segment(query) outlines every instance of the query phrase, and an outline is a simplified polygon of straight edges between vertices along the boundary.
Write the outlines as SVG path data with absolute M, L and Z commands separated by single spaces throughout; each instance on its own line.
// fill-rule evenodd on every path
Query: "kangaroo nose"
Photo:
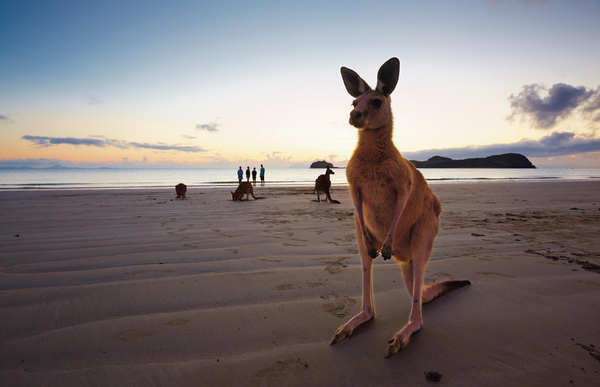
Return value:
M 351 119 L 354 121 L 359 120 L 362 116 L 362 112 L 354 110 L 351 113 Z

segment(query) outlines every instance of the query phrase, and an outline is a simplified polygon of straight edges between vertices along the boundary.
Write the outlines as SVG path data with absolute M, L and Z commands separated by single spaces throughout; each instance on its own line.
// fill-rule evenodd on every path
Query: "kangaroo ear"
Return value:
M 370 87 L 357 73 L 350 69 L 345 67 L 341 67 L 340 69 L 344 84 L 349 94 L 353 96 L 353 97 L 357 97 L 367 92 L 372 90 Z
M 377 79 L 378 79 L 377 84 L 376 90 L 381 93 L 387 96 L 391 94 L 395 88 L 398 80 L 400 63 L 398 58 L 394 57 L 384 63 L 380 68 L 378 72 Z

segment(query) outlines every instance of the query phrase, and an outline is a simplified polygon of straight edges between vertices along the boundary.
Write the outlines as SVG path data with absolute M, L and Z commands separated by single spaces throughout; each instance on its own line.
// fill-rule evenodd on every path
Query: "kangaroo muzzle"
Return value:
M 352 112 L 351 110 L 350 116 L 349 123 L 354 126 L 358 128 L 363 127 L 366 116 L 366 112 L 362 112 L 357 110 L 353 110 Z

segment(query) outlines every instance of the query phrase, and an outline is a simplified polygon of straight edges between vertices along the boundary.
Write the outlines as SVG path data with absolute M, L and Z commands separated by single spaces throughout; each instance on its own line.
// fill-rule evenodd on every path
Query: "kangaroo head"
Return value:
M 390 95 L 396 87 L 399 75 L 399 68 L 400 64 L 398 58 L 393 57 L 384 63 L 380 68 L 378 72 L 376 89 L 372 90 L 368 84 L 354 71 L 345 67 L 341 67 L 341 74 L 346 88 L 349 94 L 356 98 L 352 104 L 354 107 L 350 114 L 349 123 L 359 129 L 364 130 L 370 130 L 379 129 L 391 123 L 392 119 Z
M 331 169 L 327 168 L 326 173 L 326 175 L 335 174 Z

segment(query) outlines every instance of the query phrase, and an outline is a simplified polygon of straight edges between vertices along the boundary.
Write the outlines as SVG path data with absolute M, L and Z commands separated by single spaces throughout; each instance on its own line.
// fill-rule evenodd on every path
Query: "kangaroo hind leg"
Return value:
M 411 259 L 407 262 L 401 262 L 401 266 L 405 284 L 411 297 L 411 309 L 408 321 L 401 329 L 397 331 L 389 341 L 386 349 L 385 358 L 389 357 L 406 347 L 409 343 L 412 336 L 420 331 L 423 325 L 422 308 L 423 299 L 424 277 L 427 264 L 430 257 L 434 239 L 438 230 L 438 217 L 431 217 L 425 218 L 415 224 L 411 235 L 410 244 L 410 249 Z
M 362 310 L 337 329 L 329 344 L 333 345 L 341 342 L 352 335 L 358 327 L 374 319 L 375 314 L 374 305 L 373 287 L 372 282 L 373 262 L 368 253 L 366 244 L 363 235 L 359 226 L 357 217 L 355 215 L 355 224 L 362 265 Z

